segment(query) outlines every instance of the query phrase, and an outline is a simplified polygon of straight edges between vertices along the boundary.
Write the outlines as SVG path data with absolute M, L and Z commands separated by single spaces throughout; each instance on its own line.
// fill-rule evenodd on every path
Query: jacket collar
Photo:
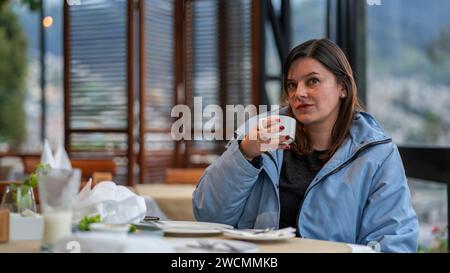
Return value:
M 342 145 L 318 173 L 309 186 L 307 192 L 314 186 L 320 182 L 323 178 L 331 174 L 336 170 L 349 163 L 357 157 L 358 153 L 364 149 L 374 145 L 391 142 L 391 138 L 387 137 L 384 131 L 375 119 L 369 114 L 365 112 L 359 112 L 355 115 L 353 123 L 348 136 Z
M 384 131 L 375 119 L 369 114 L 365 112 L 357 112 L 355 116 L 347 138 L 341 146 L 332 157 L 330 160 L 337 161 L 342 163 L 348 160 L 362 148 L 373 143 L 380 142 L 391 139 L 387 137 Z

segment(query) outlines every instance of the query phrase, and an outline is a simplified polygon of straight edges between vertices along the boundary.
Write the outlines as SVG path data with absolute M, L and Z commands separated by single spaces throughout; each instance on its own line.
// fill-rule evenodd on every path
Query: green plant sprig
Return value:
M 86 216 L 82 219 L 81 220 L 79 224 L 79 229 L 82 231 L 89 231 L 90 229 L 90 224 L 95 223 L 99 223 L 101 222 L 101 218 L 98 214 L 94 216 Z
M 25 196 L 28 192 L 30 188 L 36 188 L 38 185 L 38 178 L 40 174 L 47 174 L 50 169 L 50 165 L 48 164 L 37 164 L 36 167 L 35 171 L 33 172 L 26 178 L 22 184 L 11 184 L 10 186 L 16 193 L 19 188 L 22 196 Z M 13 193 L 13 197 L 17 202 L 17 197 Z

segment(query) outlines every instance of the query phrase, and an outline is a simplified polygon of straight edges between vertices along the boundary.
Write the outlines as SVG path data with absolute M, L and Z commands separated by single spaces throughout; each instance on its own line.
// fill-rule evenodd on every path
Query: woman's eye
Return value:
M 296 85 L 295 83 L 288 83 L 287 85 L 287 89 L 290 90 L 291 90 L 295 89 Z
M 317 85 L 319 82 L 320 81 L 316 78 L 312 78 L 308 80 L 308 85 L 311 86 Z

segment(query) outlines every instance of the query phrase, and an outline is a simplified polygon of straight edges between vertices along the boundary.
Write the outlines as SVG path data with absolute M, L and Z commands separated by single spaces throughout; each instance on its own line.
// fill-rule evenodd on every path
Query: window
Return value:
M 393 1 L 382 1 L 380 5 L 366 6 L 367 68 L 367 108 L 379 120 L 386 131 L 400 147 L 407 174 L 423 179 L 409 178 L 414 207 L 419 217 L 420 227 L 419 241 L 420 251 L 447 251 L 448 225 L 448 160 L 450 141 L 450 79 L 447 74 L 450 69 L 450 19 L 447 14 L 450 7 L 450 2 L 435 0 L 426 1 L 416 0 L 397 0 Z
M 39 86 L 40 73 L 39 62 L 39 18 L 38 13 L 29 10 L 28 6 L 23 6 L 16 3 L 6 3 L 1 6 L 0 13 L 0 58 L 3 62 L 0 66 L 0 146 L 3 142 L 6 149 L 8 144 L 13 148 L 24 143 L 28 143 L 28 147 L 37 145 L 40 141 L 40 127 L 41 111 L 40 104 L 41 94 Z
M 293 46 L 297 45 L 311 39 L 325 38 L 326 34 L 326 0 L 292 0 L 291 8 L 292 8 L 291 16 L 293 36 Z
M 447 185 L 433 181 L 409 178 L 409 182 L 413 201 L 413 206 L 416 212 L 420 224 L 419 239 L 419 251 L 428 252 L 434 251 L 443 252 L 447 252 L 447 247 L 446 243 L 448 239 L 446 227 L 448 218 L 447 203 L 448 202 L 446 192 L 449 189 Z
M 223 141 L 202 141 L 198 140 L 174 142 L 170 134 L 172 121 L 170 117 L 173 104 L 184 104 L 193 107 L 194 97 L 201 97 L 203 106 L 214 104 L 219 105 L 224 109 L 226 104 L 252 104 L 254 99 L 252 77 L 254 72 L 253 29 L 253 1 L 247 0 L 209 1 L 199 0 L 171 1 L 163 0 L 141 1 L 125 0 L 85 0 L 82 5 L 66 6 L 67 25 L 65 29 L 69 54 L 65 69 L 68 76 L 66 94 L 68 105 L 66 112 L 67 125 L 66 136 L 72 151 L 81 157 L 91 154 L 122 157 L 123 165 L 128 168 L 128 183 L 134 176 L 134 164 L 129 162 L 139 155 L 141 183 L 163 183 L 165 168 L 175 165 L 180 167 L 209 165 L 213 155 L 220 154 L 224 149 Z M 139 130 L 140 152 L 133 148 L 136 136 Z M 133 122 L 138 114 L 140 124 Z M 196 126 L 197 133 L 203 129 Z M 206 116 L 204 122 L 210 120 Z
M 265 24 L 265 45 L 266 49 L 265 53 L 266 63 L 266 72 L 267 77 L 266 86 L 265 85 L 268 98 L 268 105 L 276 105 L 281 103 L 281 75 L 282 65 L 280 57 L 277 51 L 277 48 L 275 42 L 275 38 L 271 27 L 268 21 Z
M 327 0 L 291 0 L 289 12 L 290 22 L 290 26 L 281 30 L 285 34 L 284 41 L 279 41 L 281 46 L 285 41 L 290 40 L 291 44 L 287 46 L 287 51 L 295 46 L 308 40 L 313 39 L 322 38 L 326 36 L 326 21 Z M 283 59 L 284 57 L 279 54 L 280 50 L 277 47 L 276 37 L 273 28 L 270 24 L 270 20 L 265 21 L 265 67 L 266 79 L 265 86 L 267 97 L 267 102 L 269 105 L 282 104 L 282 93 L 281 78 Z M 282 5 L 284 0 L 271 0 L 275 15 L 280 21 L 280 27 L 283 15 L 282 12 Z
M 63 97 L 63 19 L 63 1 L 55 0 L 46 0 L 44 9 L 45 13 L 44 16 L 50 16 L 52 19 L 52 24 L 45 28 L 46 46 L 45 58 L 46 72 L 46 133 L 46 137 L 51 143 L 58 144 L 64 144 L 64 120 Z
M 141 83 L 141 107 L 142 105 L 141 113 L 144 123 L 139 125 L 142 133 L 141 138 L 140 171 L 140 182 L 147 183 L 163 182 L 165 179 L 165 169 L 173 164 L 175 146 L 170 134 L 172 121 L 171 116 L 171 110 L 175 103 L 174 57 L 175 45 L 175 24 L 174 20 L 175 8 L 175 1 L 171 0 L 154 0 L 150 1 L 140 1 L 143 18 L 142 31 L 144 32 L 143 55 L 140 59 L 145 63 L 143 68 L 144 72 L 144 77 L 140 79 Z
M 447 13 L 450 8 L 450 2 L 435 0 L 428 1 L 414 0 L 397 0 L 393 1 L 382 1 L 381 6 L 367 6 L 367 84 L 368 110 L 375 115 L 397 144 L 404 145 L 425 145 L 450 146 L 450 79 L 448 75 L 450 68 L 450 18 Z
M 202 97 L 202 111 L 208 105 L 214 104 L 220 106 L 224 111 L 226 105 L 248 105 L 254 103 L 253 99 L 252 70 L 253 72 L 252 39 L 252 6 L 255 1 L 245 0 L 246 1 L 234 0 L 223 1 L 215 0 L 205 1 L 199 0 L 185 1 L 185 23 L 184 27 L 185 57 L 185 76 L 186 104 L 190 106 L 193 114 L 194 106 L 194 97 Z M 194 140 L 185 142 L 185 157 L 184 164 L 190 167 L 205 166 L 223 152 L 225 144 L 223 141 L 206 141 Z M 201 124 L 194 124 L 198 127 L 193 128 L 197 135 L 202 136 Z M 203 123 L 207 122 L 211 118 L 203 116 Z M 224 128 L 213 128 L 226 134 Z
M 15 149 L 20 143 L 25 150 L 37 150 L 41 144 L 41 117 L 42 113 L 40 79 L 41 74 L 40 61 L 40 20 L 39 11 L 31 11 L 28 5 L 22 4 L 18 1 L 8 1 L 12 3 L 5 5 L 1 17 L 10 21 L 7 25 L 13 26 L 17 23 L 16 27 L 11 38 L 16 42 L 20 39 L 24 39 L 25 43 L 23 53 L 21 44 L 15 44 L 14 49 L 16 53 L 12 54 L 8 57 L 16 60 L 1 58 L 10 64 L 16 63 L 20 66 L 9 65 L 7 69 L 15 76 L 8 76 L 9 72 L 2 71 L 3 76 L 7 76 L 7 80 L 0 79 L 0 88 L 7 88 L 10 80 L 17 83 L 18 90 L 5 93 L 2 101 L 5 105 L 0 104 L 5 113 L 0 112 L 5 124 L 0 120 L 0 142 L 10 143 Z M 63 143 L 63 70 L 62 41 L 62 11 L 63 1 L 47 0 L 44 3 L 44 16 L 51 17 L 51 21 L 44 30 L 46 39 L 45 58 L 46 73 L 45 78 L 46 83 L 45 87 L 47 104 L 46 123 L 46 138 L 53 144 Z M 25 61 L 23 67 L 17 61 L 23 57 Z M 3 37 L 5 45 L 9 39 Z M 24 68 L 25 74 L 21 75 L 22 68 Z
M 128 67 L 133 60 L 133 56 L 130 44 L 133 39 L 130 22 L 133 14 L 128 11 L 132 2 L 125 0 L 83 0 L 82 5 L 70 5 L 66 2 L 65 14 L 67 24 L 64 29 L 67 51 L 65 55 L 67 61 L 64 68 L 66 77 L 65 96 L 65 109 L 66 129 L 65 133 L 66 147 L 72 158 L 114 158 L 119 170 L 113 180 L 121 185 L 127 182 L 132 186 L 134 161 L 132 150 L 133 106 L 133 70 Z

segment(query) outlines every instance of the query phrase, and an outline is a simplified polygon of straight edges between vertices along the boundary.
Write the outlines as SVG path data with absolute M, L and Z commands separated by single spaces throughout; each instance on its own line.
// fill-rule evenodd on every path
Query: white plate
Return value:
M 97 223 L 93 223 L 89 225 L 89 229 L 92 231 L 106 232 L 115 233 L 124 233 L 122 234 L 128 233 L 130 229 L 130 225 L 128 224 L 111 224 Z
M 272 231 L 264 233 L 261 233 L 255 234 L 251 232 L 242 230 L 224 230 L 223 233 L 225 236 L 230 238 L 249 241 L 278 241 L 285 240 L 296 237 L 295 233 L 285 232 Z
M 214 239 L 175 239 L 170 241 L 176 252 L 181 253 L 254 253 L 258 251 L 257 246 L 252 243 L 234 240 Z
M 216 235 L 221 234 L 223 230 L 232 229 L 233 227 L 228 225 L 216 223 L 203 222 L 189 221 L 156 221 L 152 223 L 163 230 L 167 234 L 190 235 L 188 234 L 197 235 Z

